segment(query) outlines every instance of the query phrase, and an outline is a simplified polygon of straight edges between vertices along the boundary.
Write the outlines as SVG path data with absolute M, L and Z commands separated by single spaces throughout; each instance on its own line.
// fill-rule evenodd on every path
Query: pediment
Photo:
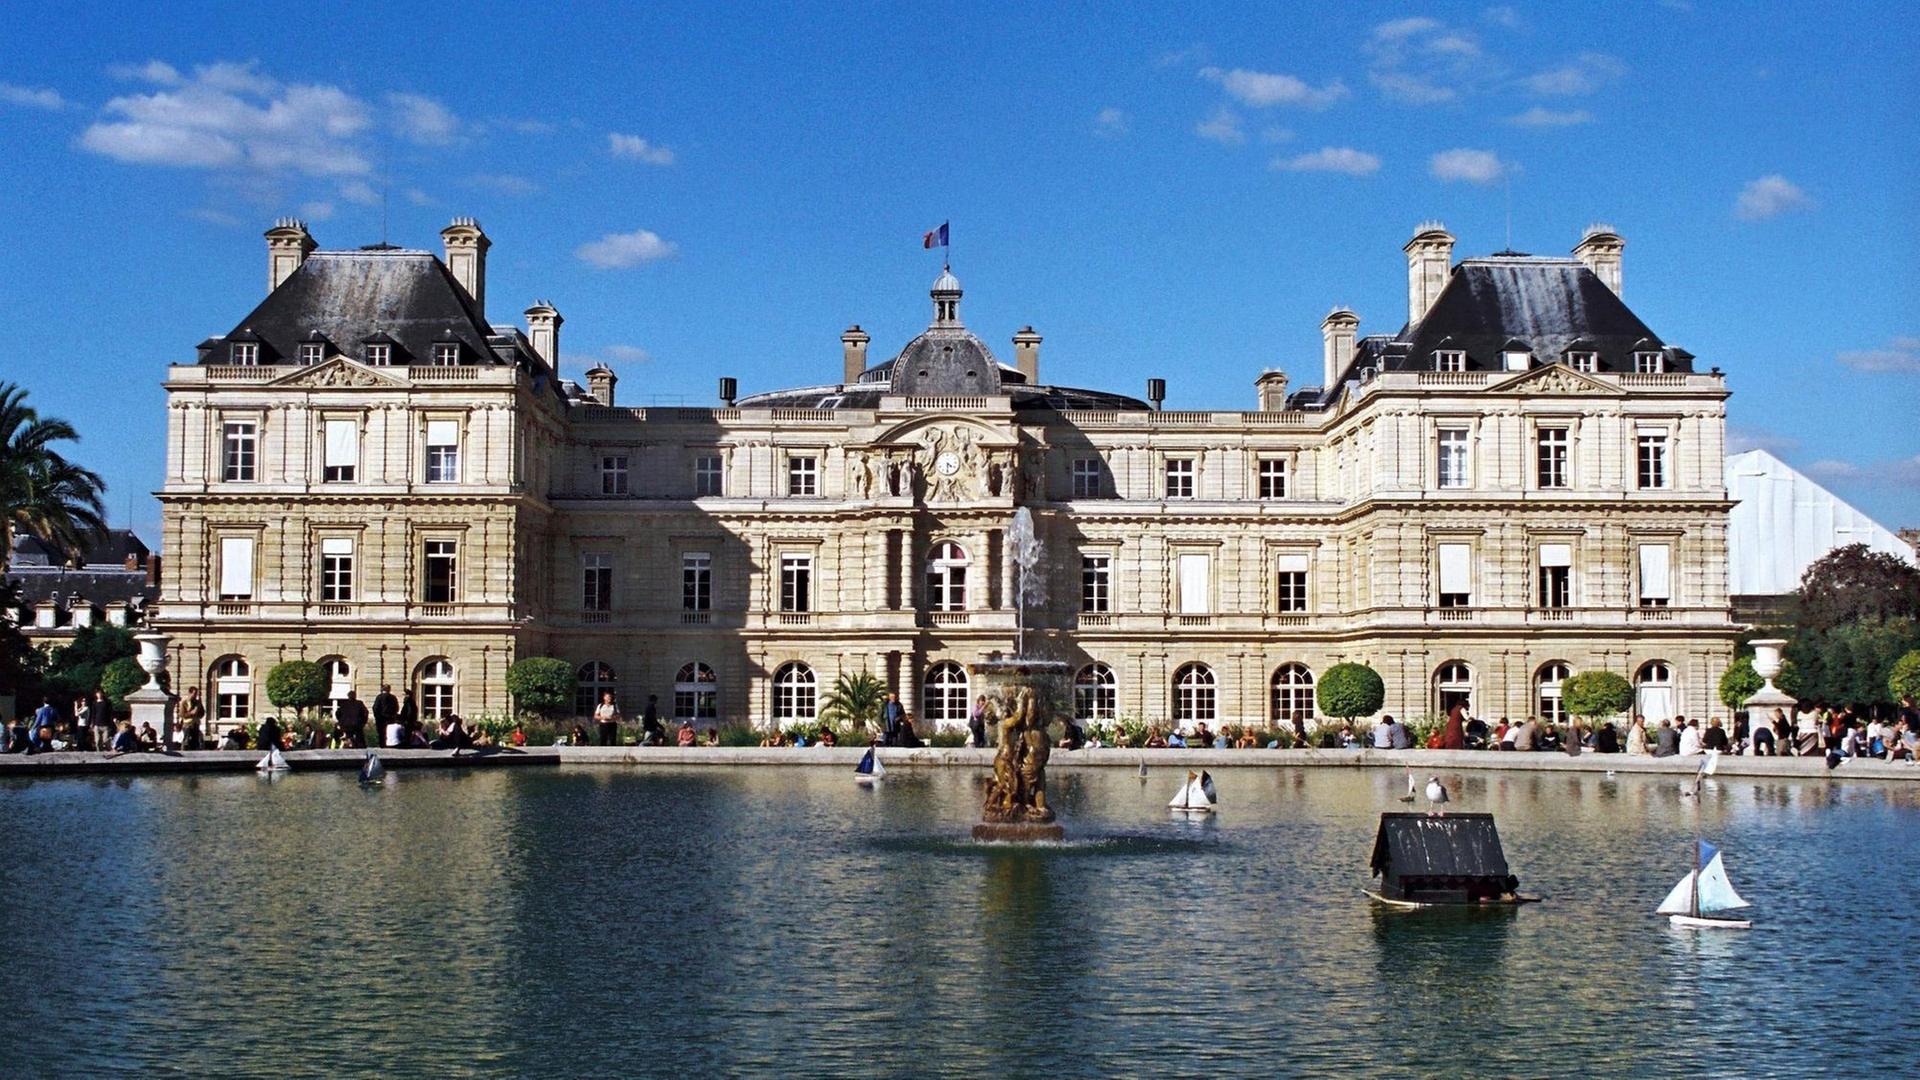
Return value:
M 312 389 L 352 388 L 373 389 L 403 389 L 407 384 L 389 375 L 340 355 L 319 364 L 302 368 L 273 381 L 270 385 Z
M 1564 364 L 1555 363 L 1542 366 L 1520 374 L 1509 380 L 1489 386 L 1488 391 L 1494 393 L 1556 395 L 1592 395 L 1621 396 L 1622 391 L 1618 388 L 1579 372 Z

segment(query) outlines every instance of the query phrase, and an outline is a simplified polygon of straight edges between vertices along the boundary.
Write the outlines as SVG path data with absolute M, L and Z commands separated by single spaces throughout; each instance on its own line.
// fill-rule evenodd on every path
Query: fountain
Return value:
M 986 700 L 987 726 L 997 733 L 998 749 L 980 823 L 972 828 L 975 840 L 1024 841 L 1061 840 L 1065 834 L 1046 798 L 1045 774 L 1052 738 L 1049 730 L 1055 718 L 1070 715 L 1071 701 L 1070 667 L 1063 662 L 1028 658 L 1025 642 L 1025 611 L 1045 598 L 1045 574 L 1039 571 L 1043 548 L 1034 531 L 1031 511 L 1024 507 L 1016 509 L 1008 534 L 1018 575 L 1015 593 L 1016 647 L 1013 659 L 991 659 L 969 665 L 976 685 Z

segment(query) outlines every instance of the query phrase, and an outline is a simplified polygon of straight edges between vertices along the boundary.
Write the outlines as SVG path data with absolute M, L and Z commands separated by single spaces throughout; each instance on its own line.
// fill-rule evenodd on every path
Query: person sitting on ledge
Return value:
M 823 726 L 817 735 L 815 745 L 822 747 L 833 747 L 837 745 L 837 737 L 831 728 Z
M 760 747 L 764 748 L 777 747 L 783 745 L 781 734 L 777 729 L 763 736 L 759 743 Z
M 1611 722 L 1601 721 L 1595 729 L 1593 735 L 1593 748 L 1597 753 L 1608 754 L 1620 753 L 1621 749 L 1619 738 Z
M 138 752 L 141 748 L 138 737 L 135 733 L 130 721 L 121 721 L 118 732 L 114 737 L 111 746 L 112 753 L 120 754 Z
M 271 716 L 262 721 L 257 733 L 256 740 L 258 747 L 264 750 L 270 750 L 281 745 L 282 730 L 276 718 Z
M 1705 750 L 1715 750 L 1725 753 L 1730 751 L 1730 742 L 1727 732 L 1723 729 L 1721 720 L 1716 717 L 1710 719 L 1708 728 L 1703 739 L 1703 746 Z
M 1167 748 L 1169 744 L 1168 740 L 1162 734 L 1156 725 L 1148 729 L 1144 744 L 1145 748 Z
M 1185 748 L 1187 745 L 1187 739 L 1176 729 L 1167 736 L 1164 745 L 1170 748 Z
M 1077 750 L 1087 745 L 1087 738 L 1084 730 L 1075 719 L 1068 719 L 1065 723 L 1065 728 L 1063 736 L 1058 744 L 1058 749 Z
M 677 745 L 681 747 L 691 747 L 696 745 L 697 735 L 689 722 L 682 721 L 679 726 L 676 738 Z
M 924 745 L 915 732 L 914 721 L 914 714 L 909 711 L 903 713 L 897 735 L 897 746 L 911 748 L 917 748 Z
M 1241 728 L 1240 733 L 1233 745 L 1235 749 L 1248 749 L 1257 748 L 1259 744 L 1254 730 L 1250 724 Z
M 1683 716 L 1675 716 L 1675 722 L 1678 742 L 1677 749 L 1678 756 L 1694 756 L 1703 752 L 1700 732 L 1698 726 Z
M 1187 746 L 1197 748 L 1211 748 L 1214 741 L 1214 734 L 1209 728 L 1205 721 L 1199 721 L 1196 725 L 1194 732 L 1187 740 Z
M 717 747 L 721 745 L 719 728 L 716 724 L 716 726 L 708 730 L 703 745 L 710 747 Z

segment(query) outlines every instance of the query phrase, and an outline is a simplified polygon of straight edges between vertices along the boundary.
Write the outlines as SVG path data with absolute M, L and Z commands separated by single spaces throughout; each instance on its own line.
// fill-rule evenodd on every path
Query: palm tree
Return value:
M 78 440 L 79 436 L 67 421 L 41 417 L 26 402 L 26 392 L 15 384 L 0 382 L 0 542 L 0 573 L 9 568 L 15 536 L 28 533 L 58 548 L 68 559 L 78 556 L 105 532 L 104 487 L 99 475 L 68 460 L 54 444 Z
M 837 678 L 832 690 L 822 703 L 821 718 L 869 729 L 877 727 L 887 692 L 886 684 L 871 674 L 861 673 L 853 675 L 843 674 Z

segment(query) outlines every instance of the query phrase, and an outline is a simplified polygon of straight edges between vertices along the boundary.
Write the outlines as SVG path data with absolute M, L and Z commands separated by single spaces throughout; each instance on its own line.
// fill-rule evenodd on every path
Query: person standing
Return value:
M 882 708 L 881 716 L 883 731 L 883 745 L 890 746 L 899 745 L 901 725 L 905 717 L 905 711 L 899 700 L 896 692 L 889 692 Z
M 179 707 L 179 717 L 182 723 L 182 750 L 193 751 L 204 749 L 205 743 L 204 724 L 206 712 L 198 687 L 189 687 Z
M 977 748 L 986 746 L 986 699 L 983 694 L 976 698 L 969 720 L 969 728 L 972 745 Z
M 94 725 L 96 721 L 92 703 L 85 699 L 80 699 L 76 706 L 75 715 L 75 739 L 76 749 L 83 751 L 91 751 L 95 749 L 96 743 Z
M 356 691 L 350 690 L 336 709 L 335 722 L 343 737 L 344 746 L 353 749 L 366 749 L 366 730 L 369 719 L 366 704 L 358 700 Z
M 1460 701 L 1449 711 L 1447 721 L 1440 740 L 1440 749 L 1461 750 L 1466 749 L 1466 723 L 1468 708 L 1465 701 Z
M 43 697 L 43 703 L 35 713 L 28 730 L 27 753 L 37 753 L 50 749 L 51 734 L 59 719 L 58 712 L 51 703 L 51 697 Z
M 660 720 L 657 695 L 649 695 L 642 717 L 642 741 L 650 745 L 660 746 L 666 744 L 666 732 Z
M 391 691 L 390 684 L 382 683 L 380 689 L 372 703 L 372 715 L 376 731 L 386 745 L 398 745 L 389 741 L 392 728 L 400 722 L 400 706 L 398 700 Z
M 611 691 L 602 692 L 601 701 L 593 714 L 598 726 L 601 746 L 617 746 L 621 743 L 620 728 L 622 717 Z

